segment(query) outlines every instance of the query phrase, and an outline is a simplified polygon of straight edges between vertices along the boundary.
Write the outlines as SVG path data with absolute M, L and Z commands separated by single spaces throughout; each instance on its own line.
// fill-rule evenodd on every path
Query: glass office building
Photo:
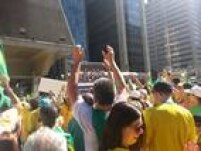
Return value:
M 130 70 L 133 71 L 142 71 L 144 70 L 143 49 L 143 39 L 142 32 L 141 27 L 142 29 L 141 14 L 141 7 L 140 0 L 126 0 L 124 3 L 125 10 L 125 14 L 126 20 L 125 18 L 126 28 L 126 32 L 127 46 L 129 65 Z
M 123 0 L 125 1 L 117 0 L 86 0 L 87 21 L 88 31 L 88 40 L 89 48 L 90 56 L 89 54 L 90 61 L 102 61 L 101 50 L 105 44 L 111 45 L 114 49 L 116 53 L 116 59 L 118 64 L 120 65 L 121 69 L 127 66 L 126 60 L 128 63 L 128 67 L 124 68 L 127 70 L 134 71 L 144 71 L 144 60 L 143 47 L 142 25 L 141 13 L 142 9 L 141 10 L 140 0 Z M 123 60 L 122 58 L 127 58 Z
M 66 18 L 70 27 L 73 38 L 74 38 L 75 44 L 80 44 L 85 48 L 86 52 L 86 56 L 88 59 L 87 44 L 87 34 L 86 36 L 87 30 L 86 24 L 85 5 L 85 1 L 83 0 L 61 0 L 61 2 L 64 12 Z
M 201 46 L 200 48 L 201 40 L 201 23 L 200 19 L 201 7 L 201 1 L 199 0 L 149 0 L 146 6 L 146 12 L 148 35 L 149 46 L 151 59 L 151 65 L 153 69 L 160 71 L 164 69 L 164 68 L 169 69 L 175 71 L 185 70 L 189 73 L 196 74 L 197 76 L 201 76 L 201 67 L 200 69 L 201 61 Z
M 101 62 L 102 60 L 101 49 L 107 44 L 113 46 L 115 51 L 117 51 L 118 47 L 117 43 L 118 43 L 117 27 L 116 20 L 116 16 L 115 1 L 113 0 L 86 0 L 87 20 L 88 36 L 89 56 L 90 61 L 95 62 Z M 116 56 L 118 58 L 115 60 L 119 60 L 118 52 Z

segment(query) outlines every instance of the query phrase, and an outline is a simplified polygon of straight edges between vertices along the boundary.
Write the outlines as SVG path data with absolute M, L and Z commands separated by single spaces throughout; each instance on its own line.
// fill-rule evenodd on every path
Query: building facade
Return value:
M 111 45 L 114 49 L 116 54 L 116 60 L 122 71 L 137 71 L 137 72 L 145 70 L 144 57 L 144 51 L 143 34 L 142 30 L 143 26 L 142 17 L 142 6 L 140 0 L 123 0 L 125 1 L 119 0 L 86 0 L 87 23 L 88 29 L 88 39 L 89 57 L 90 61 L 102 61 L 101 51 L 104 47 L 107 44 Z
M 5 46 L 5 54 L 12 85 L 14 89 L 16 85 L 19 88 L 26 86 L 26 92 L 35 91 L 38 83 L 41 76 L 46 76 L 51 75 L 50 69 L 58 60 L 62 60 L 64 65 L 66 58 L 69 53 L 74 42 L 69 29 L 67 21 L 65 22 L 61 7 L 59 0 L 22 0 L 17 2 L 14 0 L 8 0 L 1 2 L 0 9 L 0 38 L 3 42 Z M 61 74 L 65 74 L 65 64 L 61 70 Z
M 85 50 L 85 55 L 87 60 L 89 55 L 88 56 L 87 33 L 86 18 L 85 1 L 83 0 L 61 0 L 61 3 L 66 20 L 67 20 L 72 33 L 72 35 L 74 39 L 75 44 L 80 44 Z
M 152 69 L 159 71 L 166 69 L 174 71 L 186 71 L 190 74 L 200 75 L 201 69 L 200 67 L 201 63 L 200 58 L 201 60 L 201 22 L 199 16 L 201 9 L 201 1 L 193 0 L 149 0 L 146 6 L 146 10 L 147 26 L 149 47 L 150 53 L 151 65 Z

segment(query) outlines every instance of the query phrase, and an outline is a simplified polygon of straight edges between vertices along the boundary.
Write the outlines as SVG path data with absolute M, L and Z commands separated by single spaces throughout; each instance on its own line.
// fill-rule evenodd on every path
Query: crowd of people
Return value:
M 85 71 L 81 73 L 81 65 L 84 55 L 81 46 L 75 46 L 72 51 L 72 55 L 73 63 L 71 68 L 71 72 L 67 80 L 68 83 L 66 91 L 62 97 L 62 103 L 56 103 L 59 101 L 54 98 L 52 94 L 45 93 L 41 93 L 36 97 L 26 101 L 21 101 L 16 95 L 8 83 L 0 87 L 0 151 L 201 151 L 201 86 L 194 84 L 181 82 L 179 79 L 174 79 L 170 73 L 161 75 L 157 80 L 153 81 L 148 80 L 141 81 L 132 73 L 126 81 L 115 61 L 115 56 L 112 46 L 107 46 L 103 53 L 103 63 L 108 75 L 96 73 L 93 77 L 93 85 L 87 93 L 80 93 L 79 88 L 80 79 L 86 79 Z

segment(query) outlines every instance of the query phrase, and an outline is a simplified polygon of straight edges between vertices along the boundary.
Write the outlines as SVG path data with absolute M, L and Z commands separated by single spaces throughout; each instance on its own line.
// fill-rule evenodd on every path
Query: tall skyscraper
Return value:
M 197 75 L 201 75 L 201 67 L 200 69 L 201 61 L 201 20 L 199 19 L 201 12 L 201 0 L 149 0 L 146 6 L 146 14 L 147 22 L 148 38 L 150 53 L 151 65 L 153 69 L 160 71 L 164 69 L 169 69 L 175 71 L 185 70 L 189 73 L 195 74 Z
M 73 38 L 74 38 L 75 44 L 78 44 L 83 45 L 81 46 L 85 48 L 85 53 L 86 59 L 88 59 L 87 36 L 86 16 L 85 4 L 85 0 L 61 0 L 62 7 L 67 21 L 68 21 L 69 26 L 71 30 Z
M 102 61 L 101 51 L 103 47 L 107 44 L 111 45 L 114 49 L 116 53 L 116 58 L 117 62 L 120 66 L 121 70 L 126 71 L 130 70 L 131 71 L 145 71 L 144 56 L 144 52 L 145 47 L 143 47 L 144 42 L 143 41 L 143 34 L 142 30 L 143 26 L 142 13 L 142 6 L 140 0 L 86 0 L 87 23 L 88 31 L 89 57 L 91 61 Z

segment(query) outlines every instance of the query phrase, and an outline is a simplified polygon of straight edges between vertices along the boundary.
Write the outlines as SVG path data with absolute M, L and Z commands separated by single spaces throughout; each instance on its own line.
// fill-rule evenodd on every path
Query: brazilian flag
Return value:
M 4 54 L 4 48 L 3 43 L 0 39 L 0 84 L 2 85 L 8 82 L 9 81 L 9 77 L 8 73 L 5 59 Z
M 11 105 L 11 101 L 9 97 L 4 94 L 4 88 L 3 86 L 7 83 L 9 82 L 9 78 L 7 70 L 7 68 L 4 55 L 4 48 L 3 43 L 0 39 L 0 112 L 5 109 L 10 107 Z

